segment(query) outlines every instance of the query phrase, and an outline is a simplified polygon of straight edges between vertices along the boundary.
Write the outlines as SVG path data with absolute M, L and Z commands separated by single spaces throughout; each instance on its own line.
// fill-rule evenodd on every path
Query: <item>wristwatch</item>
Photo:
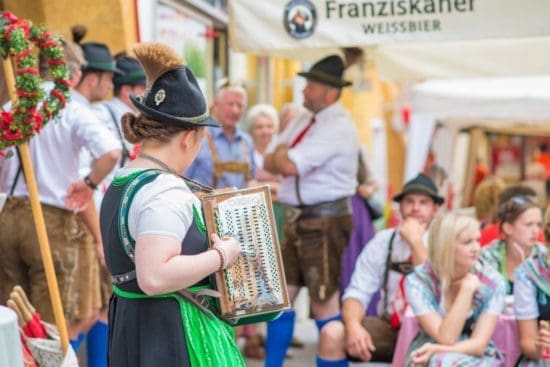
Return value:
M 97 189 L 98 185 L 94 183 L 93 182 L 90 178 L 88 174 L 87 176 L 85 176 L 83 180 L 84 182 L 90 189 L 95 190 Z

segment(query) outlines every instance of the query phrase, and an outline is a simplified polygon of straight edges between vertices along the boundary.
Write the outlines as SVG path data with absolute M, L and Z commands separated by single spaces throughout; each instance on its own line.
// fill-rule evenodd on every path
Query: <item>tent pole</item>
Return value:
M 41 253 L 54 315 L 57 327 L 59 332 L 63 354 L 65 355 L 69 346 L 68 334 L 61 302 L 58 285 L 55 273 L 44 219 L 34 172 L 31 160 L 29 148 L 27 143 L 24 143 L 19 146 L 23 168 L 30 198 L 32 211 L 33 215 Z M 16 93 L 15 82 L 12 63 L 10 58 L 3 59 L 3 69 L 11 101 L 14 105 L 17 98 Z

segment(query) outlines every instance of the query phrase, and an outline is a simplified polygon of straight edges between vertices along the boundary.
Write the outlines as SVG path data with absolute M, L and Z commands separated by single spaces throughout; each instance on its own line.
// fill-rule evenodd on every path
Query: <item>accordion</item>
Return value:
M 236 326 L 275 319 L 284 310 L 290 307 L 287 292 L 287 288 L 270 193 L 268 185 L 252 188 L 205 195 L 201 197 L 204 217 L 209 239 L 212 233 L 233 237 L 240 243 L 241 255 L 230 267 L 214 274 L 216 287 L 219 293 L 218 310 L 221 318 Z

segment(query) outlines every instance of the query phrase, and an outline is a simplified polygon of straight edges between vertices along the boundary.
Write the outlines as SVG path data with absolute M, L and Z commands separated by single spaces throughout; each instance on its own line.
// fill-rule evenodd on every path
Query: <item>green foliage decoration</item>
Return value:
M 25 143 L 41 130 L 44 124 L 56 117 L 64 107 L 68 99 L 71 85 L 69 78 L 69 73 L 60 41 L 44 29 L 27 20 L 18 18 L 10 12 L 3 12 L 0 17 L 0 54 L 5 59 L 11 57 L 14 64 L 16 93 L 17 99 L 11 109 L 7 111 L 0 111 L 0 155 L 3 155 L 3 151 L 10 146 Z M 37 59 L 32 52 L 34 44 L 46 57 L 50 73 L 53 77 L 54 87 L 47 97 L 41 86 L 43 81 L 36 66 Z

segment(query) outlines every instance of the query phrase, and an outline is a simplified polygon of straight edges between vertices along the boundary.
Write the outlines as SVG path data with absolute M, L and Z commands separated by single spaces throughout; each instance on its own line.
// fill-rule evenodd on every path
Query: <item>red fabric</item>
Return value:
M 499 229 L 499 223 L 498 223 L 488 225 L 481 230 L 480 245 L 482 247 L 496 240 L 502 238 Z M 544 243 L 544 235 L 541 229 L 537 237 L 537 242 Z
M 406 297 L 405 288 L 405 281 L 406 275 L 403 275 L 400 280 L 398 286 L 395 297 L 391 303 L 392 312 L 390 316 L 390 324 L 393 330 L 397 330 L 401 327 L 401 323 L 406 311 L 408 304 Z M 411 255 L 408 259 L 409 262 L 413 261 Z
M 500 239 L 499 225 L 500 224 L 496 223 L 495 224 L 491 224 L 486 226 L 481 230 L 480 243 L 481 247 L 482 247 L 494 241 L 495 240 Z
M 546 176 L 550 176 L 550 153 L 548 153 L 544 152 L 546 153 L 541 153 L 537 159 L 537 162 L 541 163 L 545 168 Z
M 48 337 L 47 336 L 47 332 L 44 323 L 42 322 L 40 314 L 37 312 L 36 311 L 33 315 L 32 320 L 36 326 L 39 331 L 40 335 L 44 335 L 44 338 Z
M 32 353 L 29 348 L 26 342 L 25 338 L 21 337 L 21 339 L 23 350 L 22 349 L 23 355 L 23 362 L 25 367 L 38 367 L 38 365 L 33 357 Z
M 315 115 L 314 117 L 313 115 L 309 123 L 297 136 L 292 143 L 291 142 L 290 148 L 294 148 L 304 137 L 305 135 L 311 127 L 316 121 Z
M 132 151 L 129 154 L 129 159 L 131 160 L 135 160 L 141 151 L 141 144 L 135 144 L 133 147 Z
M 28 337 L 37 338 L 41 338 L 45 339 L 47 336 L 45 328 L 41 321 L 41 317 L 36 312 L 31 319 L 22 327 L 23 333 Z

